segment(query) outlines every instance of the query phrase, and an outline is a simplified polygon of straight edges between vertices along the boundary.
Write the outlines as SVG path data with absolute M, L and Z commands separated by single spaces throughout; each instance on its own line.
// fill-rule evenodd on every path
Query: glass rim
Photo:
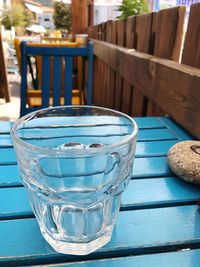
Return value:
M 12 127 L 10 132 L 12 137 L 13 141 L 31 150 L 38 151 L 45 153 L 45 152 L 52 155 L 66 155 L 66 157 L 69 153 L 75 155 L 84 155 L 97 154 L 110 151 L 111 150 L 117 147 L 119 147 L 129 142 L 132 138 L 136 137 L 138 132 L 138 128 L 137 124 L 133 118 L 126 114 L 122 112 L 113 109 L 101 107 L 100 106 L 78 105 L 66 105 L 62 106 L 58 106 L 45 108 L 34 111 L 25 115 L 17 120 Z M 19 137 L 16 134 L 17 127 L 23 122 L 29 119 L 30 117 L 30 119 L 38 113 L 42 112 L 46 110 L 60 109 L 61 108 L 88 108 L 107 111 L 115 113 L 121 116 L 125 117 L 131 122 L 133 126 L 133 130 L 130 135 L 129 135 L 121 140 L 111 144 L 105 146 L 87 149 L 87 150 L 83 149 L 69 148 L 66 150 L 57 150 L 59 149 L 41 147 L 34 145 L 28 143 L 24 141 Z

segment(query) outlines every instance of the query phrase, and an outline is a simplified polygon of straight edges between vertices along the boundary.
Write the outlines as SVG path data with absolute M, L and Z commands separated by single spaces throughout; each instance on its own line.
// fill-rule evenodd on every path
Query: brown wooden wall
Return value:
M 3 45 L 2 40 L 1 33 L 0 35 L 0 98 L 6 99 L 5 100 L 6 102 L 10 102 L 10 94 L 9 89 L 7 76 L 6 65 L 4 55 Z
M 149 116 L 169 114 L 176 120 L 195 135 L 200 137 L 200 128 L 198 120 L 200 121 L 200 95 L 199 84 L 200 70 L 196 68 L 188 67 L 179 62 L 196 67 L 200 67 L 200 36 L 199 32 L 200 24 L 200 4 L 193 4 L 191 8 L 188 27 L 185 40 L 183 47 L 183 53 L 181 57 L 181 48 L 183 41 L 183 28 L 185 11 L 185 7 L 177 7 L 143 15 L 130 17 L 126 20 L 110 21 L 101 24 L 89 29 L 89 37 L 96 40 L 94 51 L 95 57 L 94 70 L 93 101 L 95 105 L 113 108 L 124 112 L 133 116 Z

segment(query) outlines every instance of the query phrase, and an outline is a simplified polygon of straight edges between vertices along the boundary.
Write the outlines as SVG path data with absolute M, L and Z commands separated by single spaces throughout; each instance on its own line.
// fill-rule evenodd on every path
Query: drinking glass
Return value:
M 134 120 L 125 114 L 109 109 L 92 106 L 64 106 L 44 109 L 29 114 L 19 119 L 12 128 L 11 133 L 23 183 L 27 190 L 31 207 L 38 222 L 42 234 L 49 244 L 58 252 L 77 255 L 83 255 L 88 254 L 98 249 L 110 241 L 114 225 L 119 212 L 121 195 L 131 178 L 138 129 Z

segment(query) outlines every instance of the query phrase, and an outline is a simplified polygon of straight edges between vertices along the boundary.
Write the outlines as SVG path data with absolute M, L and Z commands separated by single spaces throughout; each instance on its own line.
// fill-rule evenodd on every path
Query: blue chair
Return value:
M 85 47 L 77 47 L 53 46 L 43 46 L 45 45 L 38 46 L 32 45 L 25 42 L 21 42 L 21 98 L 20 117 L 30 112 L 37 110 L 41 108 L 46 108 L 50 106 L 57 106 L 61 105 L 61 98 L 63 95 L 64 101 L 64 105 L 72 105 L 73 74 L 73 65 L 75 57 L 82 57 L 88 61 L 87 75 L 86 79 L 84 79 L 87 86 L 84 87 L 85 104 L 90 105 L 92 104 L 92 87 L 93 65 L 93 43 L 89 41 L 89 45 Z M 28 65 L 30 71 L 30 57 L 40 58 L 42 63 L 41 66 L 41 81 L 39 91 L 41 98 L 41 106 L 37 107 L 30 107 L 28 104 L 28 81 L 27 83 Z M 64 74 L 62 75 L 63 69 L 64 64 Z M 61 89 L 63 83 L 63 93 Z M 37 90 L 33 91 L 37 94 Z M 50 97 L 51 99 L 51 105 L 50 102 Z M 63 79 L 64 75 L 64 82 Z

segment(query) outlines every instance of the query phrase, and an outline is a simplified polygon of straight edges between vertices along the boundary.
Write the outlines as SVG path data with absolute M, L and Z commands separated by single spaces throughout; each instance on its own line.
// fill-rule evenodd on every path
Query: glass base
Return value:
M 77 255 L 86 255 L 91 253 L 97 250 L 106 244 L 111 240 L 112 232 L 113 228 L 106 233 L 98 238 L 87 243 L 72 243 L 55 240 L 51 237 L 42 229 L 41 230 L 42 235 L 43 235 L 46 240 L 53 248 L 55 250 L 60 253 L 66 254 Z

